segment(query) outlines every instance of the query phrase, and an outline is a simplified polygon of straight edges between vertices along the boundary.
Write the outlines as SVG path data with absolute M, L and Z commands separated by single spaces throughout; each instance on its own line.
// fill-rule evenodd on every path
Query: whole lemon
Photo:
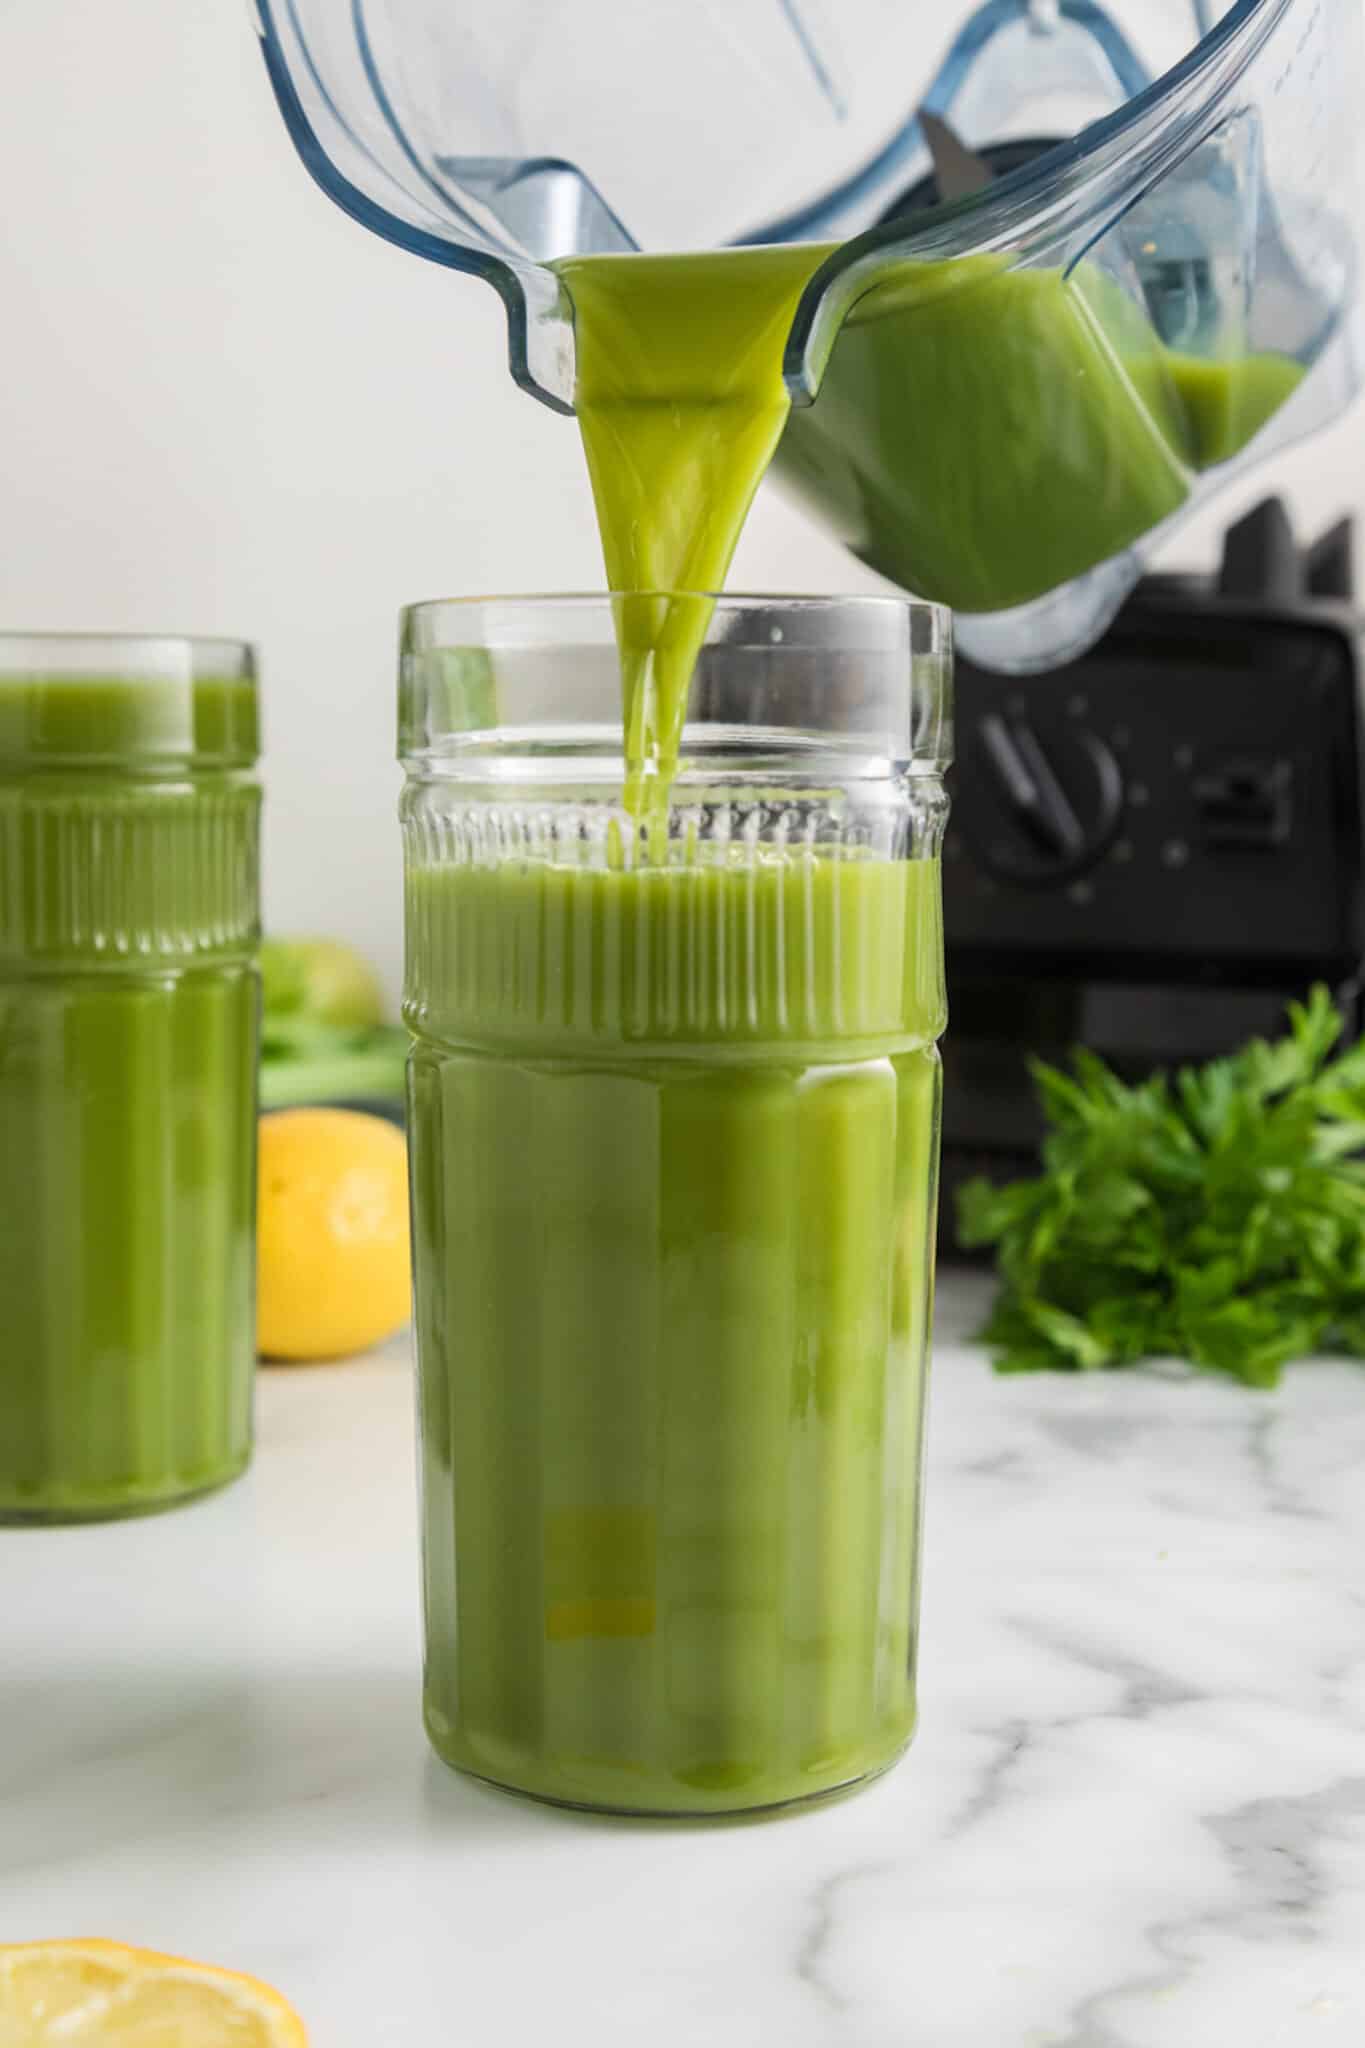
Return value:
M 410 1313 L 409 1210 L 405 1140 L 399 1128 L 381 1118 L 342 1109 L 302 1108 L 271 1113 L 260 1119 L 258 1163 L 257 1345 L 263 1357 L 296 1361 L 341 1358 L 366 1349 L 401 1328 Z

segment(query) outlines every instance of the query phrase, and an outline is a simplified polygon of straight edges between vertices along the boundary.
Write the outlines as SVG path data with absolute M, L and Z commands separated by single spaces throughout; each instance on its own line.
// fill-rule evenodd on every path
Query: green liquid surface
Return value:
M 258 988 L 254 961 L 257 790 L 241 775 L 164 763 L 71 769 L 54 758 L 143 746 L 154 731 L 169 745 L 183 744 L 184 692 L 155 701 L 157 685 L 71 678 L 0 683 L 0 1298 L 6 1306 L 0 1353 L 0 1519 L 62 1519 L 139 1512 L 223 1483 L 249 1458 L 254 1337 L 254 1149 Z M 190 708 L 198 745 L 211 754 L 254 748 L 254 710 L 243 686 L 199 683 Z
M 549 1799 L 657 1814 L 705 1814 L 776 1805 L 833 1792 L 889 1764 L 912 1734 L 923 1374 L 928 1323 L 943 991 L 936 864 L 805 858 L 753 873 L 738 866 L 614 873 L 523 864 L 409 871 L 411 1115 L 423 1460 L 427 1726 L 440 1753 L 465 1769 Z

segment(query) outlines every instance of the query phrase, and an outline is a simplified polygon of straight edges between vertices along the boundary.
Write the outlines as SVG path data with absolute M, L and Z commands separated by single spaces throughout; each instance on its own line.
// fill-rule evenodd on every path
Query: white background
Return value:
M 0 0 L 0 627 L 220 632 L 255 639 L 262 653 L 268 705 L 266 917 L 275 930 L 314 929 L 351 937 L 376 959 L 396 992 L 401 957 L 392 711 L 396 611 L 411 598 L 477 592 L 593 587 L 602 577 L 575 427 L 516 391 L 506 373 L 502 310 L 487 287 L 402 255 L 347 221 L 307 180 L 273 104 L 244 0 Z M 877 583 L 769 488 L 755 509 L 731 579 L 738 588 L 856 590 Z M 1311 527 L 1365 503 L 1360 410 L 1343 427 L 1228 494 L 1228 515 L 1275 483 Z M 1176 544 L 1181 559 L 1205 560 L 1214 530 L 1207 519 Z

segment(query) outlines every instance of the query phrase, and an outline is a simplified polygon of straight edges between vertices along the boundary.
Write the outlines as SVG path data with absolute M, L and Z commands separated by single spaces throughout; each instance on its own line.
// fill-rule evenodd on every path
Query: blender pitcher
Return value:
M 795 312 L 783 363 L 792 410 L 775 468 L 857 555 L 898 584 L 958 609 L 960 644 L 989 666 L 1051 666 L 1099 636 L 1155 545 L 1233 470 L 1329 422 L 1357 388 L 1356 222 L 1364 29 L 1355 0 L 987 0 L 980 8 L 851 0 L 655 0 L 647 10 L 608 0 L 500 0 L 496 9 L 413 0 L 256 0 L 266 64 L 290 133 L 315 180 L 356 219 L 419 255 L 486 277 L 508 308 L 512 375 L 552 408 L 572 410 L 575 378 L 572 293 L 552 265 L 574 255 L 806 242 L 828 247 Z

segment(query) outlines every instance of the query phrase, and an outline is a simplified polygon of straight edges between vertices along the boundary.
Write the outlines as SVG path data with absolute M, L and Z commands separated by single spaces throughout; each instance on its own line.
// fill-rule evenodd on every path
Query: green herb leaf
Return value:
M 1034 1062 L 1032 1075 L 1048 1127 L 1041 1175 L 1002 1187 L 974 1180 L 959 1195 L 959 1234 L 965 1246 L 994 1247 L 1002 1285 L 983 1334 L 999 1371 L 1093 1371 L 1168 1354 L 1260 1387 L 1274 1386 L 1286 1361 L 1328 1346 L 1365 1357 L 1365 1041 L 1337 1052 L 1345 1025 L 1326 988 L 1317 987 L 1305 1004 L 1290 1005 L 1287 1033 L 1273 1044 L 1255 1040 L 1234 1056 L 1131 1087 L 1090 1052 L 1074 1054 L 1068 1071 Z

